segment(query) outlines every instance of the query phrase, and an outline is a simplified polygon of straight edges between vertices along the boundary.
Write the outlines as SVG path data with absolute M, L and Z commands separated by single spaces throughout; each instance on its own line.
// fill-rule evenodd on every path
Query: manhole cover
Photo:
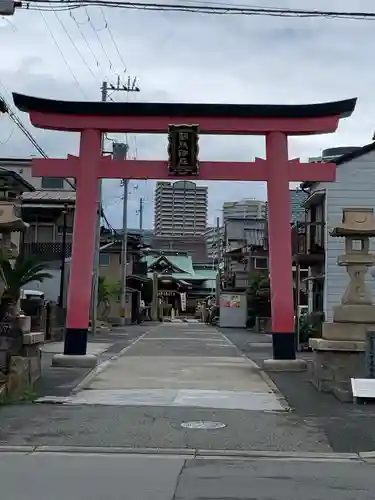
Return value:
M 209 430 L 225 428 L 226 424 L 220 422 L 206 421 L 192 421 L 188 422 L 183 422 L 180 426 L 184 428 L 195 429 L 202 429 Z

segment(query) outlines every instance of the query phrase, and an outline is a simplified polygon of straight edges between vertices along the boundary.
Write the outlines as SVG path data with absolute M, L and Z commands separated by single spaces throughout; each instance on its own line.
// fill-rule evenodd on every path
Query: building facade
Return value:
M 305 217 L 305 210 L 303 206 L 303 202 L 307 199 L 308 193 L 300 189 L 290 189 L 291 211 L 291 223 L 294 224 L 300 221 L 304 221 Z
M 333 318 L 333 307 L 339 304 L 343 293 L 349 281 L 345 268 L 337 265 L 337 257 L 344 252 L 344 239 L 331 237 L 330 231 L 342 221 L 343 209 L 352 207 L 359 208 L 375 208 L 374 192 L 375 188 L 375 142 L 360 148 L 350 148 L 349 152 L 333 160 L 337 164 L 336 181 L 331 183 L 326 182 L 304 183 L 303 188 L 309 191 L 309 196 L 304 203 L 306 214 L 305 231 L 301 232 L 299 250 L 296 258 L 309 265 L 309 312 L 321 311 L 325 313 L 326 320 L 331 322 Z M 369 272 L 367 278 L 367 284 L 375 294 L 375 281 Z M 375 240 L 370 238 L 370 251 L 375 252 Z
M 231 218 L 226 220 L 224 228 L 225 238 L 224 244 L 225 252 L 223 262 L 223 271 L 221 275 L 222 288 L 229 288 L 241 291 L 246 290 L 250 278 L 252 270 L 259 271 L 268 271 L 268 254 L 265 243 L 266 233 L 266 219 L 251 219 Z
M 219 227 L 211 227 L 207 228 L 204 234 L 204 238 L 206 243 L 207 253 L 208 259 L 215 261 L 220 257 L 220 261 L 223 253 L 224 233 L 224 227 L 223 226 Z
M 240 201 L 230 202 L 224 202 L 223 207 L 223 217 L 224 221 L 229 218 L 246 219 L 261 219 L 265 218 L 267 209 L 267 205 L 266 201 L 259 200 L 253 199 L 245 199 Z
M 216 281 L 217 271 L 213 269 L 207 264 L 194 264 L 191 255 L 186 252 L 178 252 L 171 250 L 162 251 L 154 249 L 150 249 L 143 260 L 147 265 L 149 278 L 157 277 L 157 283 L 158 297 L 163 302 L 164 316 L 169 314 L 166 309 L 173 307 L 178 314 L 194 314 L 199 301 L 215 294 L 216 290 Z M 181 300 L 183 295 L 186 300 Z
M 33 289 L 40 289 L 44 293 L 47 300 L 57 301 L 59 294 L 59 288 L 61 276 L 61 268 L 63 260 L 71 256 L 72 242 L 72 235 L 76 195 L 74 187 L 74 179 L 39 177 L 32 177 L 31 158 L 0 158 L 0 171 L 8 171 L 21 177 L 24 181 L 31 185 L 33 189 L 22 193 L 19 208 L 21 217 L 28 225 L 27 229 L 22 233 L 22 240 L 20 244 L 20 251 L 26 257 L 32 257 L 39 261 L 48 263 L 49 271 L 52 277 L 41 284 L 37 283 L 29 283 L 28 288 Z
M 63 233 L 65 232 L 65 251 L 66 257 L 70 256 L 71 250 L 73 221 L 74 217 L 75 198 L 74 179 L 42 177 L 32 177 L 31 158 L 0 158 L 0 169 L 15 172 L 35 188 L 33 192 L 23 192 L 21 199 L 22 218 L 30 225 L 24 235 L 23 248 L 26 254 L 48 261 L 61 260 L 62 252 Z M 62 216 L 66 211 L 66 218 Z
M 36 177 L 32 176 L 31 162 L 32 158 L 0 158 L 0 165 L 1 169 L 11 170 L 21 176 L 25 181 L 29 183 L 38 191 L 40 190 L 56 192 L 63 191 L 74 191 L 73 187 L 75 183 L 75 179 L 69 179 L 50 177 Z
M 207 223 L 208 197 L 208 188 L 205 186 L 198 186 L 194 183 L 189 181 L 178 181 L 173 183 L 169 182 L 157 182 L 155 193 L 155 209 L 154 232 L 155 236 L 192 236 L 203 235 L 206 229 Z

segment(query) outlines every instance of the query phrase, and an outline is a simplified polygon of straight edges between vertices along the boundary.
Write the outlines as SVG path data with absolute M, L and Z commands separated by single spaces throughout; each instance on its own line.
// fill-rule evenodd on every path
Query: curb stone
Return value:
M 366 462 L 366 458 L 370 459 L 375 456 L 375 452 L 366 452 L 357 454 L 353 453 L 330 453 L 302 452 L 264 451 L 218 450 L 203 450 L 187 448 L 178 448 L 174 449 L 168 448 L 163 449 L 159 448 L 140 448 L 114 447 L 96 447 L 74 446 L 49 446 L 45 445 L 35 446 L 18 446 L 0 445 L 0 453 L 20 453 L 28 455 L 38 453 L 55 453 L 82 454 L 131 455 L 156 456 L 184 457 L 188 459 L 220 459 L 224 460 L 235 459 L 292 461 L 357 462 Z

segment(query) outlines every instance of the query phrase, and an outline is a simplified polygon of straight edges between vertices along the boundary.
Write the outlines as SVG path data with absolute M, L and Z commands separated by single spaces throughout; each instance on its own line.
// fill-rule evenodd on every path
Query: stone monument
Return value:
M 323 323 L 322 338 L 316 339 L 310 339 L 310 345 L 313 351 L 312 374 L 312 382 L 319 391 L 334 393 L 338 398 L 344 401 L 352 401 L 352 396 L 350 379 L 354 377 L 359 378 L 366 378 L 365 355 L 366 338 L 368 330 L 375 330 L 375 306 L 372 300 L 371 293 L 366 284 L 365 279 L 368 269 L 375 265 L 375 256 L 369 253 L 369 238 L 375 236 L 375 221 L 373 208 L 345 208 L 343 212 L 342 223 L 330 232 L 331 236 L 345 238 L 345 253 L 338 256 L 337 265 L 346 267 L 349 278 L 349 283 L 342 297 L 340 305 L 333 308 L 333 323 Z

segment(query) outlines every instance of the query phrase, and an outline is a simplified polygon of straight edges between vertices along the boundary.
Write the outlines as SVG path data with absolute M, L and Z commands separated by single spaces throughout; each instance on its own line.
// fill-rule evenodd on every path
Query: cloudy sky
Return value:
M 111 95 L 114 100 L 136 99 L 141 101 L 248 103 L 308 103 L 359 97 L 357 108 L 352 117 L 343 121 L 336 135 L 290 139 L 290 154 L 305 159 L 318 155 L 325 147 L 364 144 L 371 141 L 375 127 L 375 74 L 373 62 L 375 50 L 374 21 L 367 21 L 234 16 L 215 16 L 185 13 L 150 12 L 91 7 L 66 13 L 19 11 L 11 18 L 0 18 L 0 94 L 10 101 L 9 90 L 45 97 L 75 100 L 100 99 L 100 86 L 104 79 L 115 83 L 119 74 L 124 81 L 129 77 L 136 77 L 142 92 L 128 96 L 120 93 Z M 264 141 L 260 138 L 205 137 L 201 138 L 201 159 L 222 160 L 249 160 L 264 154 Z M 223 202 L 252 197 L 265 199 L 265 186 L 260 183 L 240 183 L 209 183 L 209 223 L 213 224 L 220 211 Z M 256 0 L 255 5 L 335 10 L 375 11 L 374 0 Z M 48 155 L 61 157 L 76 152 L 78 143 L 75 135 L 32 129 L 26 115 L 19 114 Z M 5 116 L 0 116 L 0 157 L 21 157 L 36 154 L 30 144 Z M 139 181 L 130 185 L 129 225 L 137 228 L 139 197 L 145 199 L 144 222 L 146 227 L 153 227 L 153 181 Z M 166 158 L 165 138 L 158 136 L 128 136 L 131 155 L 141 159 Z M 113 226 L 121 226 L 121 188 L 118 181 L 110 180 L 104 184 L 104 198 L 106 214 Z M 235 4 L 235 0 L 219 1 L 223 4 Z M 241 0 L 243 6 L 253 2 Z

